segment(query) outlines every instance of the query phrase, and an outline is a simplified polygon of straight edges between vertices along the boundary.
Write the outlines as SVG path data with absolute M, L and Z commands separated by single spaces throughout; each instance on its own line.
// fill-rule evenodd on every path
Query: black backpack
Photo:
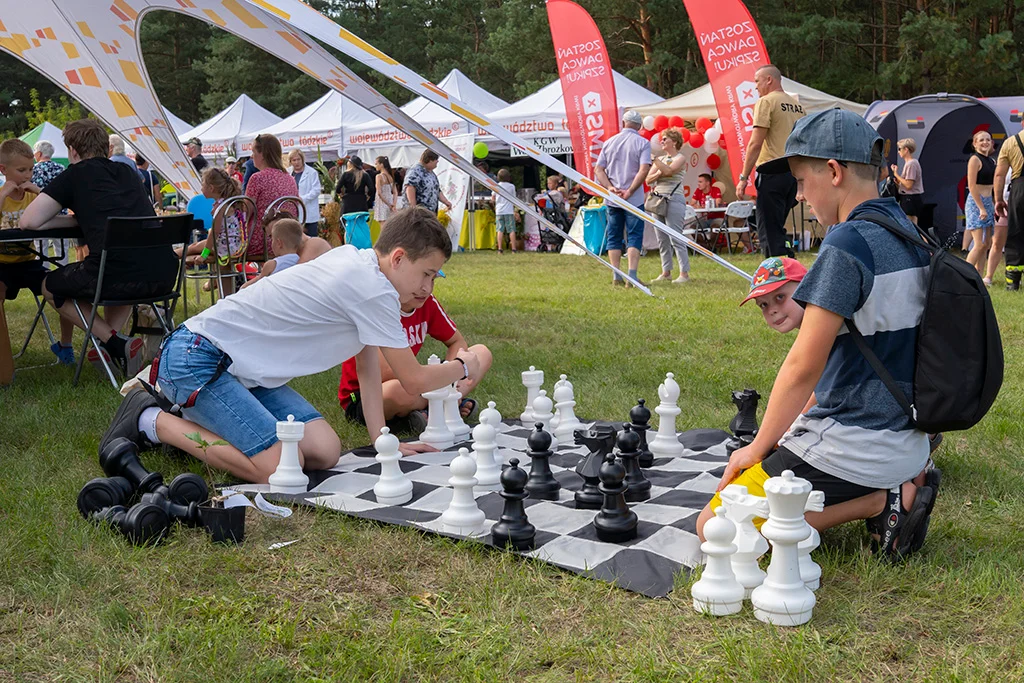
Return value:
M 923 315 L 919 324 L 913 382 L 913 403 L 905 396 L 888 371 L 869 347 L 851 319 L 845 321 L 855 343 L 916 427 L 930 434 L 968 429 L 980 421 L 990 409 L 1002 384 L 1004 363 L 1000 332 L 988 291 L 976 269 L 965 261 L 940 248 L 936 241 L 920 231 L 913 237 L 891 218 L 878 214 L 865 214 L 857 217 L 876 223 L 900 238 L 929 252 L 931 256 Z

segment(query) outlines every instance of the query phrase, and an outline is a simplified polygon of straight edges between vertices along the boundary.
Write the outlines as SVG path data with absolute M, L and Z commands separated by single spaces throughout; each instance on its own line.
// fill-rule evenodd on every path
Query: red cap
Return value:
M 741 302 L 741 306 L 748 301 L 754 298 L 771 293 L 788 282 L 801 282 L 808 270 L 796 259 L 785 257 L 771 257 L 762 261 L 755 273 L 748 296 Z

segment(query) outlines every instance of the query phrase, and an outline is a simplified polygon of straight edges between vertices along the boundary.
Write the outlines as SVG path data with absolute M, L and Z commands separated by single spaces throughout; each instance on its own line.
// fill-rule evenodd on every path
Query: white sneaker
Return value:
M 690 276 L 682 274 L 671 282 L 675 284 L 684 284 L 690 282 Z
M 986 277 L 984 278 L 983 279 L 983 283 L 984 283 L 986 287 L 991 287 L 993 283 L 991 279 L 990 279 Z
M 663 273 L 656 278 L 651 282 L 666 282 L 671 280 L 671 276 Z

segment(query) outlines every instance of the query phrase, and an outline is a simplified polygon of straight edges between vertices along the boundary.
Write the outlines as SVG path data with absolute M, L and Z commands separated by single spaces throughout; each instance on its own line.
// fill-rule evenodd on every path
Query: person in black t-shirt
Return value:
M 210 164 L 201 153 L 202 144 L 199 138 L 193 136 L 186 144 L 185 149 L 187 154 L 190 158 L 196 172 L 201 176 L 203 170 Z
M 108 218 L 155 216 L 153 207 L 134 171 L 127 166 L 107 159 L 107 135 L 102 125 L 92 118 L 68 123 L 63 132 L 71 165 L 50 183 L 22 215 L 20 227 L 26 229 L 42 229 L 77 225 L 82 231 L 89 252 L 85 259 L 51 272 L 43 282 L 44 295 L 64 317 L 79 327 L 84 327 L 73 305 L 76 299 L 84 315 L 89 318 L 98 280 L 100 261 Z M 157 295 L 173 287 L 178 265 L 170 246 L 112 252 L 108 254 L 103 289 L 104 297 L 118 299 L 144 298 Z M 141 362 L 142 340 L 138 338 L 124 338 L 117 334 L 131 312 L 131 306 L 105 307 L 102 317 L 97 315 L 92 330 L 107 355 L 129 377 L 137 373 Z M 99 355 L 94 349 L 89 360 L 99 363 Z M 73 216 L 57 215 L 64 209 L 71 209 Z

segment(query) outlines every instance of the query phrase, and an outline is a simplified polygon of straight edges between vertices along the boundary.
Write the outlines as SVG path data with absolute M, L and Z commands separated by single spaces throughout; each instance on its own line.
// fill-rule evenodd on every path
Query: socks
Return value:
M 107 341 L 103 343 L 103 346 L 112 357 L 121 358 L 125 358 L 125 352 L 126 340 L 114 332 Z
M 157 435 L 156 426 L 157 418 L 162 411 L 159 407 L 150 407 L 143 410 L 138 421 L 138 429 L 152 444 L 160 444 L 161 442 Z
M 638 270 L 636 269 L 629 269 L 628 271 L 628 275 L 635 280 L 639 280 L 638 275 Z

